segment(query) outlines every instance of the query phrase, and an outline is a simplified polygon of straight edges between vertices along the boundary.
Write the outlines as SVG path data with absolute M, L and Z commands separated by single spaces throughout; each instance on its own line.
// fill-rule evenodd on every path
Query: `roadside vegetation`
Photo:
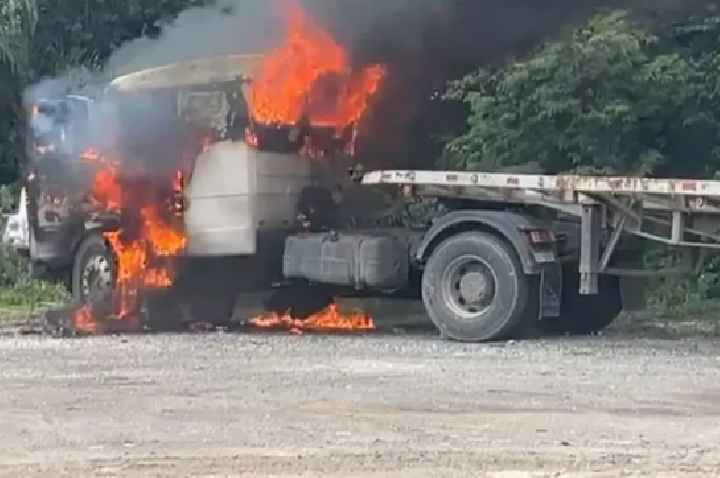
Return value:
M 469 116 L 455 127 L 460 133 L 447 143 L 442 163 L 447 167 L 491 171 L 536 161 L 548 173 L 570 171 L 697 177 L 720 177 L 720 17 L 713 8 L 698 11 L 696 2 L 689 2 L 688 11 L 666 16 L 636 18 L 623 11 L 602 12 L 582 25 L 574 25 L 528 55 L 493 69 L 480 69 L 452 83 L 444 98 L 450 103 L 464 103 Z M 109 2 L 30 0 L 3 0 L 0 11 L 0 184 L 9 185 L 0 190 L 0 207 L 5 214 L 13 211 L 14 191 L 24 163 L 25 122 L 22 91 L 35 80 L 75 68 L 102 64 L 116 47 L 133 38 L 158 35 L 163 22 L 187 7 L 203 4 L 204 0 L 130 0 Z M 712 260 L 699 278 L 685 279 L 657 278 L 649 286 L 648 306 L 665 316 L 711 315 L 720 312 L 720 260 Z M 28 261 L 6 248 L 0 248 L 0 318 L 9 310 L 33 310 L 45 304 L 67 301 L 63 286 L 32 280 Z M 648 250 L 646 260 L 652 266 L 672 265 L 673 257 L 661 249 Z
M 2 246 L 0 250 L 0 321 L 7 320 L 24 319 L 37 313 L 44 309 L 67 303 L 71 299 L 64 284 L 51 283 L 37 280 L 32 277 L 30 264 L 28 260 L 10 247 Z M 18 187 L 5 185 L 0 187 L 0 212 L 2 212 L 2 227 L 5 228 L 5 217 L 17 210 Z

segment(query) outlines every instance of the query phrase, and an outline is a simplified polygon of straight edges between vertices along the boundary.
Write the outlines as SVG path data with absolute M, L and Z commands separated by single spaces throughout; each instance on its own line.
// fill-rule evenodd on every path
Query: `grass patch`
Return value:
M 5 245 L 0 245 L 0 322 L 16 321 L 31 317 L 47 309 L 64 305 L 70 302 L 71 298 L 68 290 L 64 285 L 39 280 L 32 278 L 30 263 L 28 259 L 20 254 L 12 248 Z
M 0 288 L 0 322 L 15 321 L 31 317 L 48 309 L 58 307 L 69 303 L 70 295 L 63 285 L 34 280 L 18 283 L 10 287 Z
M 5 323 L 14 323 L 19 321 L 23 321 L 36 316 L 46 310 L 61 306 L 63 304 L 51 304 L 43 304 L 37 307 L 34 307 L 26 305 L 16 305 L 18 306 L 4 305 L 0 304 L 0 324 Z

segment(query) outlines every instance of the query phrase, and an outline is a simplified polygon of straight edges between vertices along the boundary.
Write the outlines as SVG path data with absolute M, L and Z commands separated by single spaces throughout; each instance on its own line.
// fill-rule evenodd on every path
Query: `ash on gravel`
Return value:
M 0 339 L 0 476 L 147 476 L 466 477 L 585 476 L 718 476 L 720 465 L 720 342 L 623 340 L 605 338 L 527 342 L 498 345 L 468 345 L 443 342 L 431 337 L 344 337 L 208 334 L 111 337 L 62 340 L 26 338 Z

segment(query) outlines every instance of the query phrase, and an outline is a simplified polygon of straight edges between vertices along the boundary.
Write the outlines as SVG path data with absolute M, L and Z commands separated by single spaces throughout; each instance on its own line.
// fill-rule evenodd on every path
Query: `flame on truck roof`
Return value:
M 110 82 L 106 91 L 125 91 L 162 88 L 172 88 L 220 82 L 241 78 L 250 78 L 260 65 L 260 62 L 264 59 L 264 55 L 227 55 L 227 56 L 208 58 L 189 62 L 175 63 L 138 71 L 121 76 Z

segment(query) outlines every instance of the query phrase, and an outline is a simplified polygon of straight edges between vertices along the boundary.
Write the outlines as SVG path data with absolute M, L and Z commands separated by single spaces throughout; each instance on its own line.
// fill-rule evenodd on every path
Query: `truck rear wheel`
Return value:
M 79 246 L 75 255 L 72 272 L 71 287 L 73 298 L 79 303 L 85 303 L 100 300 L 110 294 L 114 288 L 117 270 L 114 256 L 102 236 L 94 234 L 85 238 Z
M 563 268 L 563 281 L 560 317 L 542 319 L 539 329 L 544 333 L 552 335 L 586 335 L 596 333 L 606 328 L 615 320 L 622 310 L 622 301 L 619 278 L 615 276 L 600 275 L 599 280 L 599 293 L 594 295 L 579 295 L 579 276 L 577 263 L 571 263 Z
M 427 263 L 422 279 L 422 298 L 430 318 L 443 335 L 452 340 L 473 342 L 504 339 L 524 324 L 524 317 L 537 317 L 537 312 L 527 310 L 532 302 L 529 277 L 525 275 L 514 250 L 503 240 L 490 234 L 474 231 L 460 234 L 447 239 L 436 248 Z

